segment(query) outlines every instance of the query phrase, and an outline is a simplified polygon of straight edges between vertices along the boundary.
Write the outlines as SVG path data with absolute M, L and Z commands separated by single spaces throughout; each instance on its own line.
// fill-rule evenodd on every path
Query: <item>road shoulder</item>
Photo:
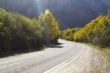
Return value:
M 107 61 L 104 57 L 103 55 L 102 55 L 96 50 L 86 45 L 82 44 L 81 43 L 82 48 L 86 50 L 83 50 L 79 53 L 76 55 L 76 57 L 71 58 L 71 60 L 67 62 L 62 63 L 64 64 L 59 65 L 54 68 L 49 70 L 50 71 L 44 72 L 47 73 L 110 73 L 110 69 Z

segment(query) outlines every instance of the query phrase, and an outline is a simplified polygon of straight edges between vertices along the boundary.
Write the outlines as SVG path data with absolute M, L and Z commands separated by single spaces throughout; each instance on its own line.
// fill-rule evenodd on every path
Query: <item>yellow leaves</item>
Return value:
M 32 20 L 29 18 L 25 16 L 24 16 L 18 14 L 19 17 L 18 17 L 21 22 L 25 25 L 32 26 L 33 24 Z
M 73 41 L 74 39 L 74 34 L 76 30 L 71 28 L 68 28 L 64 30 L 61 32 L 61 38 L 68 40 L 69 40 Z
M 82 42 L 88 41 L 93 43 L 97 43 L 98 46 L 99 42 L 102 46 L 103 44 L 102 43 L 104 42 L 100 42 L 101 40 L 105 42 L 108 42 L 109 41 L 105 39 L 110 39 L 109 35 L 110 33 L 110 18 L 107 16 L 100 16 L 98 17 L 97 18 L 93 20 L 89 23 L 83 28 L 80 30 L 75 32 L 74 36 L 74 40 L 77 41 L 84 41 Z M 104 43 L 106 44 L 108 43 Z
M 87 34 L 88 33 L 84 31 L 86 30 L 81 29 L 77 31 L 76 31 L 74 35 L 74 40 L 77 41 L 84 41 L 86 38 Z
M 108 16 L 110 19 L 110 9 L 108 9 Z
M 45 10 L 45 14 L 50 14 L 50 11 L 49 10 Z
M 46 10 L 45 12 L 41 14 L 39 18 L 40 24 L 42 24 L 42 27 L 44 27 L 44 31 L 47 32 L 50 39 L 54 39 L 58 37 L 59 33 L 59 25 L 55 18 L 49 10 Z

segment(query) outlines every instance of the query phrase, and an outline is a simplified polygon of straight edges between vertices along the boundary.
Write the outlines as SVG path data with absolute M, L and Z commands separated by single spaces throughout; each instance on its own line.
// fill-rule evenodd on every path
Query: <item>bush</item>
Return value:
M 76 41 L 85 42 L 89 42 L 96 45 L 103 46 L 109 46 L 110 44 L 109 45 L 110 41 L 110 20 L 109 16 L 101 16 L 97 17 L 97 18 L 93 20 L 89 23 L 83 28 L 80 30 L 75 32 L 74 36 L 74 40 Z
M 77 28 L 72 29 L 74 28 L 68 28 L 62 31 L 61 32 L 61 36 L 59 36 L 63 39 L 69 40 L 72 41 L 74 40 L 74 33 L 77 32 L 75 31 L 79 29 Z
M 0 56 L 7 55 L 11 53 L 21 52 L 31 50 L 39 50 L 41 49 L 37 49 L 35 48 L 41 47 L 46 44 L 49 43 L 51 43 L 51 41 L 55 43 L 55 41 L 56 43 L 59 36 L 59 28 L 58 23 L 50 11 L 48 10 L 44 13 L 42 13 L 40 17 L 37 19 L 35 18 L 31 19 L 18 13 L 13 13 L 5 11 L 7 10 L 1 9 L 0 10 Z M 50 42 L 47 42 L 48 41 Z

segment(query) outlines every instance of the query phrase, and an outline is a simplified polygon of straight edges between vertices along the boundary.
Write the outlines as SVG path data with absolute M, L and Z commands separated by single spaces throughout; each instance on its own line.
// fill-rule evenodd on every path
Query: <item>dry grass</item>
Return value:
M 105 56 L 105 59 L 106 57 L 109 62 L 110 64 L 110 47 L 103 48 L 96 46 L 95 46 L 91 44 L 86 44 L 89 45 L 89 46 L 94 48 L 98 50 L 99 50 L 99 52 Z

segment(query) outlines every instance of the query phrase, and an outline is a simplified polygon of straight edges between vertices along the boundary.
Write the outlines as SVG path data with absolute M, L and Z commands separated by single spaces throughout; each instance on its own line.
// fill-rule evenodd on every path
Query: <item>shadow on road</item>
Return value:
M 51 48 L 63 48 L 62 44 L 64 43 L 58 43 L 56 44 L 49 44 L 48 47 Z

